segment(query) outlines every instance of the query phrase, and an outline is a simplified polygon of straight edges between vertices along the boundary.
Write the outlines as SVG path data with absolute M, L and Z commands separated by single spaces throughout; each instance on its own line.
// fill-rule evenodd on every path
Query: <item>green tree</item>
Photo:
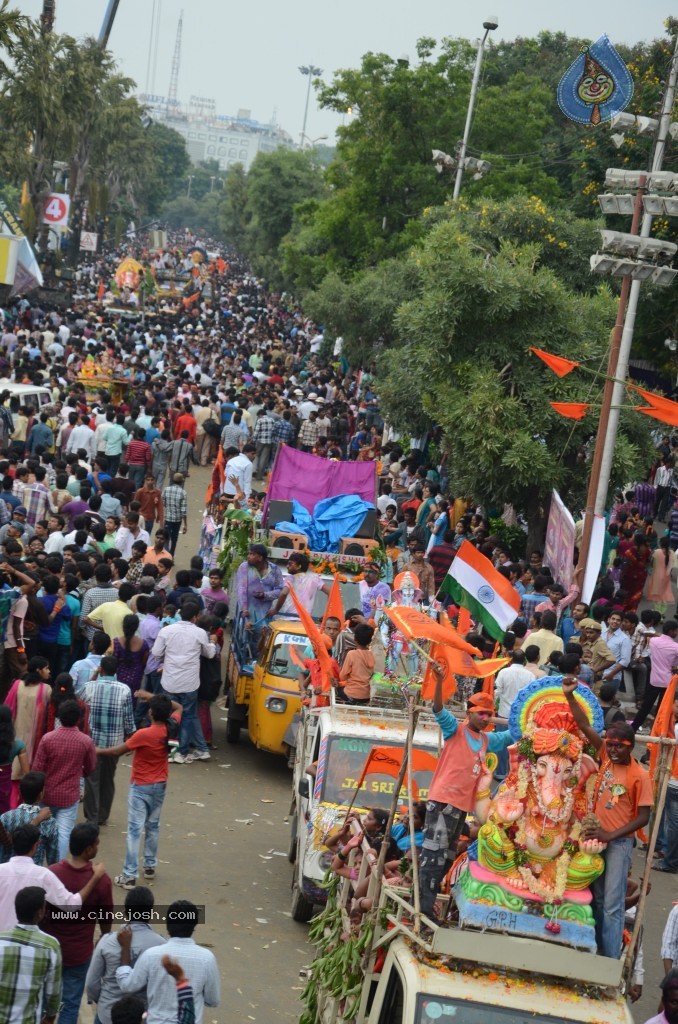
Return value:
M 531 544 L 540 541 L 552 487 L 556 487 L 573 509 L 581 506 L 587 484 L 586 457 L 597 423 L 593 412 L 578 423 L 559 417 L 549 405 L 549 400 L 599 400 L 600 387 L 578 373 L 560 380 L 529 352 L 531 344 L 597 366 L 606 352 L 615 312 L 614 298 L 604 285 L 592 294 L 576 293 L 558 275 L 557 270 L 543 265 L 541 245 L 524 241 L 525 232 L 516 232 L 489 246 L 483 234 L 468 233 L 464 214 L 453 214 L 436 225 L 408 260 L 420 283 L 416 297 L 398 307 L 395 322 L 401 342 L 381 355 L 379 389 L 385 414 L 395 427 L 409 431 L 421 429 L 426 422 L 439 424 L 443 431 L 443 446 L 449 457 L 451 489 L 494 507 L 508 501 L 527 516 Z M 644 470 L 642 450 L 647 450 L 648 427 L 631 414 L 623 419 L 613 485 Z M 560 232 L 557 215 L 553 231 Z
M 219 227 L 226 239 L 237 248 L 243 248 L 247 217 L 246 209 L 247 201 L 247 177 L 244 167 L 240 162 L 229 168 L 225 175 L 224 188 L 224 198 L 219 209 Z
M 270 153 L 258 153 L 247 176 L 247 198 L 245 208 L 246 227 L 244 237 L 244 251 L 251 261 L 256 272 L 266 277 L 275 288 L 282 283 L 278 253 L 279 245 L 292 226 L 295 206 L 308 198 L 321 196 L 324 188 L 322 171 L 315 161 L 312 152 L 301 152 L 280 148 Z

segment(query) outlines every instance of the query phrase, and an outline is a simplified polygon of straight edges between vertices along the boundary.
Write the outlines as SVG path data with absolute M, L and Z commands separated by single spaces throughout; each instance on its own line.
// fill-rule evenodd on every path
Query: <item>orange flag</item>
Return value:
M 549 402 L 552 408 L 559 414 L 564 417 L 576 420 L 581 420 L 590 408 L 590 404 L 584 403 L 571 403 Z
M 208 486 L 205 498 L 206 505 L 210 502 L 215 493 L 220 493 L 223 487 L 225 476 L 225 462 L 223 450 L 220 444 L 214 466 L 211 480 Z
M 651 736 L 675 738 L 675 721 L 674 704 L 678 679 L 678 675 L 673 675 L 659 706 L 651 732 Z M 647 744 L 650 748 L 650 775 L 656 785 L 655 775 L 660 748 L 659 744 Z M 678 779 L 678 761 L 674 751 L 672 771 L 672 776 Z
M 103 280 L 100 280 L 97 293 L 97 301 L 100 302 L 102 301 L 105 293 L 105 289 L 104 287 Z
M 652 393 L 637 386 L 629 383 L 627 386 L 642 396 L 649 404 L 655 408 L 669 411 L 670 412 L 678 412 L 678 403 L 670 399 Z
M 443 680 L 443 701 L 449 699 L 456 690 L 456 684 L 455 675 L 483 678 L 492 677 L 509 663 L 510 659 L 502 658 L 495 658 L 480 660 L 476 660 L 466 652 L 441 644 L 433 644 L 430 654 L 431 658 L 443 665 L 445 672 Z M 429 661 L 426 669 L 422 685 L 422 699 L 432 699 L 435 686 L 435 676 Z
M 564 377 L 581 364 L 561 357 L 550 354 L 540 349 L 530 346 L 530 350 L 536 355 L 552 370 L 560 377 Z
M 290 587 L 289 593 L 311 644 L 322 674 L 322 692 L 327 692 L 331 689 L 332 667 L 330 656 L 319 629 L 309 613 L 299 600 L 293 588 Z
M 328 618 L 332 617 L 337 618 L 342 625 L 344 621 L 344 614 L 339 577 L 335 574 L 321 624 L 321 630 L 323 629 Z
M 397 779 L 402 763 L 405 748 L 399 747 L 379 747 L 372 747 L 355 788 L 359 790 L 366 776 L 370 774 L 385 774 Z M 437 764 L 437 759 L 431 752 L 413 749 L 409 770 L 404 777 L 404 784 L 407 785 L 409 772 L 420 771 L 435 771 Z M 418 799 L 418 789 L 415 783 L 412 779 L 413 796 Z
M 453 627 L 445 615 L 441 624 L 437 622 L 424 613 L 412 608 L 395 606 L 382 608 L 385 613 L 404 636 L 413 639 L 424 639 L 455 647 L 473 656 L 479 653 L 477 649 L 465 641 Z
M 459 611 L 457 630 L 460 635 L 464 638 L 471 630 L 471 618 L 470 611 L 466 608 L 462 606 Z
M 663 422 L 674 426 L 678 426 L 678 404 L 675 410 L 676 411 L 658 407 L 634 407 L 635 411 L 642 413 Z

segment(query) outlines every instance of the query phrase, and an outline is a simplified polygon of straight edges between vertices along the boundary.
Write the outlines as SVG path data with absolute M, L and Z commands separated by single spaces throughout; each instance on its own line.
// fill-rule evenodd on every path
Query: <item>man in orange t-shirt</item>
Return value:
M 573 676 L 564 676 L 562 688 L 575 722 L 588 741 L 596 748 L 601 763 L 593 793 L 593 813 L 600 823 L 584 828 L 584 839 L 597 839 L 606 846 L 602 853 L 606 870 L 592 885 L 592 909 L 595 921 L 598 953 L 619 960 L 622 950 L 625 904 L 628 875 L 631 864 L 634 833 L 648 822 L 653 801 L 652 786 L 648 772 L 631 756 L 636 734 L 627 722 L 613 722 L 607 730 L 605 741 L 592 727 L 584 710 L 573 696 L 578 684 Z
M 182 412 L 175 421 L 173 429 L 175 439 L 181 438 L 184 430 L 188 431 L 188 440 L 191 444 L 195 444 L 197 429 L 197 423 L 192 413 L 190 405 L 185 402 Z
M 125 742 L 115 747 L 97 750 L 97 756 L 119 756 L 130 751 L 134 751 L 128 799 L 128 818 L 126 852 L 122 873 L 115 878 L 115 883 L 125 889 L 135 888 L 139 864 L 140 833 L 145 832 L 144 851 L 144 879 L 155 880 L 158 847 L 160 815 L 165 796 L 168 773 L 168 723 L 171 717 L 180 720 L 181 705 L 173 703 L 165 694 L 157 694 L 149 702 L 150 725 L 133 733 Z

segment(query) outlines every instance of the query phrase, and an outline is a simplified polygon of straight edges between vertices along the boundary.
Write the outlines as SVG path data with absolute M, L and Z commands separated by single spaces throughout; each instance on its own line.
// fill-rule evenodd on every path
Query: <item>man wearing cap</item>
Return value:
M 597 681 L 601 679 L 603 671 L 614 664 L 614 655 L 601 636 L 602 624 L 591 618 L 585 618 L 580 621 L 581 639 L 581 645 L 584 652 L 589 652 L 590 656 L 589 664 Z
M 424 834 L 419 870 L 419 882 L 422 913 L 434 921 L 434 904 L 443 878 L 454 858 L 457 840 L 469 812 L 473 811 L 478 798 L 487 794 L 478 792 L 480 780 L 488 778 L 485 760 L 487 752 L 498 753 L 508 748 L 514 741 L 509 731 L 484 732 L 494 715 L 494 700 L 488 693 L 478 693 L 469 699 L 466 721 L 461 724 L 443 705 L 442 690 L 444 671 L 440 665 L 432 664 L 436 680 L 433 702 L 433 711 L 442 732 L 444 743 L 428 793 Z
M 302 420 L 307 420 L 310 416 L 311 412 L 318 412 L 318 407 L 316 403 L 317 399 L 317 395 L 315 392 L 311 392 L 308 396 L 308 398 L 298 404 L 297 409 L 299 415 Z

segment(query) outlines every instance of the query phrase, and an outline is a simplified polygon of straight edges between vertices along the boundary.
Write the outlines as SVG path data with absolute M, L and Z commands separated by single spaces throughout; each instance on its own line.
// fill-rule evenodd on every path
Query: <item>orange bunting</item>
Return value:
M 328 618 L 336 618 L 343 626 L 344 620 L 344 613 L 339 576 L 335 574 L 324 612 L 321 624 L 321 629 L 324 629 L 326 622 Z
M 324 641 L 323 635 L 307 610 L 299 600 L 293 588 L 290 586 L 289 593 L 301 622 L 305 630 L 313 649 L 315 657 L 318 661 L 322 679 L 321 688 L 323 692 L 327 692 L 331 689 L 332 667 L 332 661 Z
M 550 354 L 540 349 L 530 346 L 530 350 L 536 355 L 554 372 L 560 377 L 564 377 L 581 364 L 561 357 Z
M 658 407 L 633 407 L 636 411 L 673 426 L 678 426 L 678 404 L 675 404 L 675 411 Z
M 549 402 L 552 408 L 560 415 L 564 417 L 576 420 L 581 420 L 586 414 L 590 408 L 590 404 L 584 403 L 571 403 Z

